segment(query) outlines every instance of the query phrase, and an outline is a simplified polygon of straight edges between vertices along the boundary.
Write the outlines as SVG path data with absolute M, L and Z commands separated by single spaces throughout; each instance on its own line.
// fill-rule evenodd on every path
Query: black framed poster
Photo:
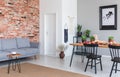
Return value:
M 100 6 L 99 10 L 100 16 L 100 30 L 117 30 L 117 5 L 109 5 L 107 6 Z

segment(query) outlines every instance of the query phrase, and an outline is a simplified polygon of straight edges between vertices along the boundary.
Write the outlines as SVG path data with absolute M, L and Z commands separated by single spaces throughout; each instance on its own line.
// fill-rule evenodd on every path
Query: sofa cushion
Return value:
M 15 48 L 16 49 L 17 48 L 16 39 L 3 39 L 1 40 L 2 44 L 2 48 L 3 50 L 10 49 L 14 49 Z
M 0 38 L 0 50 L 2 50 L 2 42 Z
M 17 43 L 17 47 L 19 48 L 30 47 L 30 42 L 28 38 L 18 38 L 16 39 Z
M 25 56 L 27 54 L 25 50 L 23 49 L 8 49 L 10 50 L 6 50 L 4 51 L 9 52 L 9 54 L 13 52 L 15 52 L 19 53 L 23 56 Z
M 4 60 L 8 60 L 7 54 L 8 56 L 9 52 L 4 51 L 0 51 L 0 61 Z
M 10 53 L 15 52 L 22 54 L 21 55 L 21 57 L 25 57 L 37 55 L 39 50 L 36 48 L 21 48 L 17 49 L 13 49 L 5 50 L 4 53 L 5 51 Z
M 35 54 L 39 53 L 39 49 L 37 48 L 21 48 L 25 51 L 27 52 L 25 53 L 30 53 Z

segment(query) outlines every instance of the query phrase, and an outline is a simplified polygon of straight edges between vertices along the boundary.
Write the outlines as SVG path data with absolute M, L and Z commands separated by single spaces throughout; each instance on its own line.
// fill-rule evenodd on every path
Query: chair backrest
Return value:
M 93 55 L 97 55 L 98 48 L 98 44 L 84 44 L 85 50 L 86 52 Z
M 116 57 L 120 57 L 120 46 L 117 46 L 109 45 L 110 54 L 112 59 L 114 59 Z

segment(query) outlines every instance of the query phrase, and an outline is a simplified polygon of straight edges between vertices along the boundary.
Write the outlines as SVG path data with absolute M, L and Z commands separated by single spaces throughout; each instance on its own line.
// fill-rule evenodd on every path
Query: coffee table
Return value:
M 17 67 L 20 74 L 21 70 L 20 59 L 21 54 L 19 53 L 15 53 L 17 54 L 8 54 L 7 57 L 9 58 L 8 65 L 8 75 L 10 71 L 11 66 L 12 68 L 12 70 L 15 71 Z

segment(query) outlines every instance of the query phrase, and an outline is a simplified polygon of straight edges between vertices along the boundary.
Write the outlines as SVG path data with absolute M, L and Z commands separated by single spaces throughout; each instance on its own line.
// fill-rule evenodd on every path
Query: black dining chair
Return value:
M 90 66 L 92 70 L 93 67 L 95 67 L 95 75 L 97 73 L 97 69 L 96 65 L 99 64 L 100 64 L 101 69 L 102 71 L 102 66 L 101 55 L 96 54 L 98 53 L 98 44 L 84 44 L 85 50 L 88 54 L 86 57 L 88 58 L 86 66 L 84 71 L 86 72 L 88 66 Z
M 74 54 L 75 55 L 80 55 L 81 57 L 81 61 L 84 62 L 84 58 L 86 55 L 87 54 L 84 49 L 84 46 L 75 46 L 73 45 L 72 55 L 71 56 L 70 63 L 70 67 L 71 67 Z M 78 41 L 81 42 L 80 38 L 81 40 L 81 37 L 74 36 L 73 39 L 73 43 L 78 43 Z
M 116 74 L 118 72 L 116 71 L 120 71 L 120 70 L 118 70 L 118 62 L 119 64 L 120 62 L 120 46 L 117 46 L 109 45 L 109 47 L 111 58 L 112 63 L 113 62 L 111 70 L 109 77 L 111 77 L 113 71 L 114 69 Z

